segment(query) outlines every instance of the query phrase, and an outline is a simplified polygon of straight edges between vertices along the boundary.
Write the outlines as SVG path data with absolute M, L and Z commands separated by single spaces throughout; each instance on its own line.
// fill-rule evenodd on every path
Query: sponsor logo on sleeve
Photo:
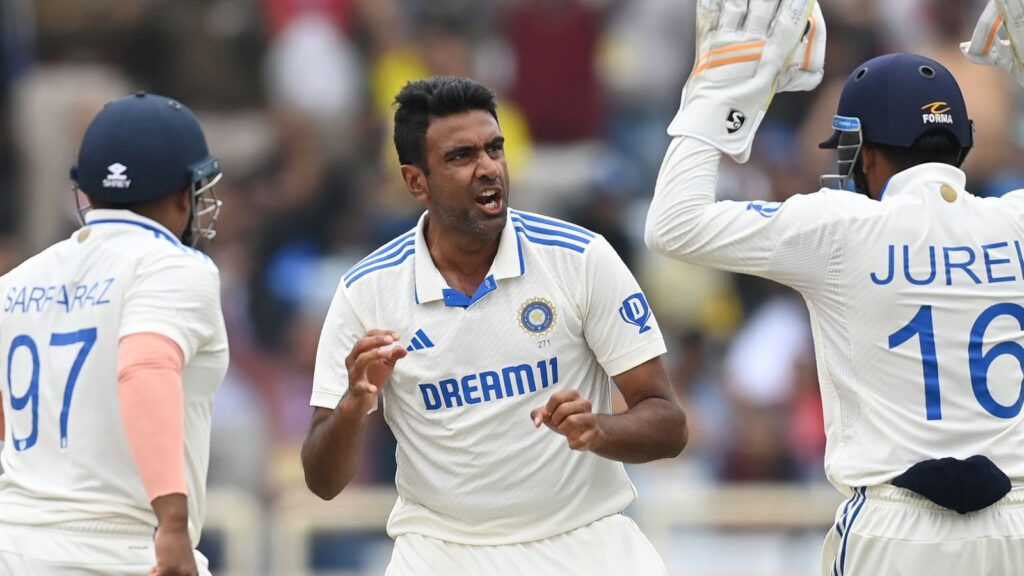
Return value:
M 639 333 L 642 334 L 652 329 L 648 324 L 651 318 L 651 311 L 648 303 L 643 293 L 639 292 L 625 299 L 619 309 L 619 314 L 623 321 L 639 328 Z

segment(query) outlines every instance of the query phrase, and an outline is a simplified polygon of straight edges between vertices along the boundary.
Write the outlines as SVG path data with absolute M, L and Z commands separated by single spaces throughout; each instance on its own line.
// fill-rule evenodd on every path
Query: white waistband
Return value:
M 22 528 L 57 531 L 96 534 L 107 534 L 111 535 L 152 537 L 154 533 L 154 528 L 139 522 L 122 522 L 106 520 L 78 520 L 74 521 L 56 523 L 27 525 L 23 524 L 8 524 L 0 521 L 0 525 L 15 526 Z

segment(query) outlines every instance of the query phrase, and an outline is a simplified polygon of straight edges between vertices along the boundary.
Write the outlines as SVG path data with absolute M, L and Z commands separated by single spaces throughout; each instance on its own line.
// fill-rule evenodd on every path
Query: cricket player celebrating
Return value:
M 406 187 L 428 209 L 415 228 L 365 258 L 342 277 L 320 339 L 311 403 L 317 407 L 302 453 L 307 485 L 321 498 L 332 499 L 352 480 L 361 459 L 366 416 L 384 396 L 384 416 L 397 438 L 397 502 L 388 521 L 388 533 L 396 540 L 388 576 L 666 574 L 664 564 L 633 522 L 620 513 L 636 496 L 621 462 L 641 462 L 678 455 L 686 443 L 686 422 L 660 358 L 666 348 L 646 299 L 629 271 L 604 238 L 572 223 L 509 209 L 509 178 L 493 92 L 464 78 L 439 77 L 408 84 L 397 96 L 394 138 Z M 621 392 L 629 409 L 612 416 L 610 377 Z
M 1024 398 L 1024 194 L 1017 192 L 998 199 L 979 199 L 964 189 L 965 174 L 958 169 L 972 145 L 972 127 L 957 83 L 939 62 L 900 53 L 870 60 L 852 71 L 839 102 L 832 137 L 822 146 L 838 149 L 840 188 L 851 182 L 859 193 L 827 188 L 780 203 L 715 201 L 716 172 L 722 151 L 742 162 L 748 157 L 755 131 L 775 91 L 810 90 L 820 81 L 825 40 L 824 22 L 814 0 L 704 0 L 698 4 L 699 59 L 684 91 L 681 108 L 668 130 L 674 137 L 663 163 L 646 227 L 647 246 L 677 259 L 773 279 L 801 292 L 810 310 L 827 431 L 825 466 L 830 481 L 850 498 L 840 508 L 824 546 L 822 574 L 837 576 L 918 575 L 1020 575 L 1024 569 Z M 1002 66 L 1021 78 L 1019 44 L 1024 13 L 1020 0 L 991 2 L 966 53 L 974 60 Z M 1001 41 L 1000 25 L 1010 37 Z
M 81 574 L 128 576 L 209 574 L 206 559 L 195 549 L 202 528 L 213 396 L 227 369 L 228 347 L 220 302 L 218 270 L 206 256 L 192 248 L 193 241 L 211 237 L 219 205 L 211 190 L 220 175 L 218 161 L 210 155 L 198 119 L 182 104 L 161 96 L 141 93 L 108 103 L 87 128 L 71 178 L 92 204 L 81 229 L 0 278 L 0 391 L 5 419 L 0 497 L 0 574 L 26 576 Z

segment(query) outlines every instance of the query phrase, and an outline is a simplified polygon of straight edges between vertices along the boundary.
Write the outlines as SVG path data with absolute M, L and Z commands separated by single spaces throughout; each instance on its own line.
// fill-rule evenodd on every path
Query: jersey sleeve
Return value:
M 345 285 L 342 281 L 333 299 L 322 328 L 316 358 L 310 404 L 314 406 L 334 409 L 348 388 L 348 374 L 345 360 L 355 343 L 367 331 L 356 314 Z
M 133 284 L 126 291 L 121 327 L 119 337 L 148 332 L 167 336 L 180 347 L 186 365 L 198 351 L 217 344 L 224 332 L 224 324 L 221 305 L 219 272 L 213 264 L 192 254 L 170 255 L 162 254 L 157 257 L 140 261 Z
M 646 224 L 645 241 L 651 249 L 677 259 L 714 268 L 757 275 L 791 286 L 802 291 L 812 290 L 824 281 L 826 268 L 841 230 L 842 219 L 835 217 L 834 195 L 838 192 L 826 191 L 794 196 L 784 202 L 755 202 L 714 201 L 720 152 L 704 143 L 688 138 L 676 138 L 670 146 L 663 163 Z
M 663 337 L 648 303 L 636 280 L 618 255 L 603 237 L 598 236 L 586 252 L 583 275 L 585 284 L 582 309 L 584 336 L 589 346 L 608 375 L 614 377 L 666 352 Z

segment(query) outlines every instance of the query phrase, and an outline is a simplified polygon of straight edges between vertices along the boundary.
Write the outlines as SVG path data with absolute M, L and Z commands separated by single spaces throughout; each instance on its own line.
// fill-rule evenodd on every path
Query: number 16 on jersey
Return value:
M 989 387 L 988 374 L 992 363 L 1000 356 L 1009 355 L 1015 358 L 1024 371 L 1024 346 L 1014 341 L 1005 341 L 995 344 L 986 352 L 984 348 L 984 336 L 992 322 L 1003 315 L 1015 318 L 1024 332 L 1024 307 L 1014 303 L 998 303 L 984 310 L 975 321 L 970 333 L 968 348 L 968 357 L 971 385 L 976 399 L 987 412 L 996 417 L 1008 419 L 1018 416 L 1024 403 L 1024 382 L 1020 382 L 1021 388 L 1015 402 L 1009 405 L 1002 404 L 994 398 Z M 921 306 L 909 323 L 889 336 L 888 341 L 889 350 L 899 347 L 916 335 L 919 339 L 925 390 L 926 415 L 928 420 L 941 420 L 942 416 L 938 359 L 931 305 Z

